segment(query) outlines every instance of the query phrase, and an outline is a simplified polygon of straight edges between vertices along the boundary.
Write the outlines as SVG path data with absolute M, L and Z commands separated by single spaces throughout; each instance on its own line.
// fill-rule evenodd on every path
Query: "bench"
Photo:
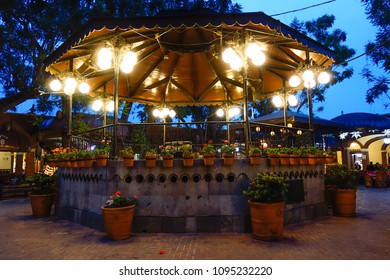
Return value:
M 32 185 L 30 184 L 0 184 L 0 200 L 5 200 L 5 199 L 22 197 L 25 198 L 31 193 L 32 189 Z

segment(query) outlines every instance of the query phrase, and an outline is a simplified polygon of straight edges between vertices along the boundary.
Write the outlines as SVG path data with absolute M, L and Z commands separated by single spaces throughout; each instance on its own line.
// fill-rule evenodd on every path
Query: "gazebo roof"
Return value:
M 347 129 L 390 129 L 390 117 L 383 115 L 374 114 L 368 113 L 356 112 L 358 113 L 354 113 L 344 114 L 339 116 L 332 119 L 332 121 L 343 123 Z
M 222 104 L 227 101 L 237 103 L 244 101 L 244 85 L 242 72 L 232 70 L 221 58 L 222 49 L 233 42 L 237 44 L 249 40 L 255 40 L 264 45 L 267 59 L 263 66 L 257 67 L 248 62 L 247 73 L 249 100 L 261 100 L 283 88 L 285 81 L 309 58 L 312 65 L 327 68 L 333 63 L 333 52 L 305 35 L 261 12 L 251 13 L 221 14 L 208 10 L 163 13 L 150 17 L 112 18 L 101 18 L 91 20 L 67 40 L 45 60 L 46 70 L 54 75 L 67 71 L 77 72 L 87 80 L 91 87 L 93 95 L 114 92 L 114 69 L 101 70 L 96 66 L 97 50 L 110 40 L 119 39 L 137 54 L 138 62 L 130 74 L 119 74 L 118 96 L 122 100 L 151 104 L 168 103 L 172 105 L 213 105 Z

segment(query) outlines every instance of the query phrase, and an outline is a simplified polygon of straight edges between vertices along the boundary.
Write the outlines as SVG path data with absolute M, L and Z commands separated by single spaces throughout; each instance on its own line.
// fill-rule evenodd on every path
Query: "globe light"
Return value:
M 252 59 L 256 57 L 257 56 L 260 51 L 261 53 L 261 47 L 256 43 L 249 43 L 247 47 L 246 52 L 247 56 Z
M 90 85 L 89 87 L 88 83 L 84 82 L 81 82 L 79 86 L 79 91 L 84 94 L 88 93 L 90 90 Z
M 222 54 L 222 60 L 223 58 L 224 62 L 229 63 L 232 61 L 235 56 L 237 56 L 237 55 L 234 50 L 230 47 L 226 49 L 225 49 Z
M 75 78 L 71 77 L 70 77 L 65 80 L 65 85 L 64 90 L 66 94 L 73 94 L 77 86 L 77 82 Z
M 131 51 L 128 51 L 123 55 L 121 64 L 120 65 L 120 69 L 125 73 L 130 73 L 133 69 L 135 65 L 137 62 L 137 57 L 135 53 Z
M 156 108 L 157 109 L 154 109 L 152 113 L 154 117 L 160 117 L 160 110 Z
M 288 102 L 290 106 L 294 107 L 297 106 L 298 102 L 298 101 L 295 95 L 289 95 L 287 99 Z
M 169 115 L 172 119 L 173 118 L 176 116 L 176 112 L 175 111 L 171 109 L 170 111 L 169 109 Z
M 316 83 L 314 79 L 307 81 L 304 82 L 304 86 L 307 88 L 311 88 L 315 87 Z
M 110 100 L 112 101 L 109 101 L 106 105 L 106 111 L 111 112 L 115 111 L 114 110 L 114 101 Z
M 242 67 L 243 63 L 241 59 L 237 54 L 234 58 L 233 56 L 231 63 L 230 61 L 230 66 L 232 69 L 237 71 L 238 70 Z
M 50 88 L 54 91 L 60 91 L 62 87 L 62 86 L 61 82 L 57 79 L 55 79 L 51 81 L 50 84 Z
M 308 82 L 314 79 L 314 75 L 313 71 L 309 70 L 305 70 L 302 75 L 303 80 L 306 82 Z
M 324 71 L 320 73 L 318 77 L 318 82 L 321 84 L 325 84 L 329 83 L 330 79 L 330 74 L 328 72 Z
M 112 53 L 109 48 L 101 48 L 98 53 L 98 66 L 103 70 L 105 70 L 111 68 L 112 64 Z
M 289 79 L 289 85 L 292 87 L 297 87 L 301 84 L 301 80 L 300 80 L 299 76 L 295 75 L 293 76 Z
M 163 108 L 161 112 L 163 117 L 170 115 L 169 114 L 169 109 L 165 107 L 166 108 Z
M 265 54 L 261 51 L 260 51 L 256 54 L 257 55 L 251 58 L 252 59 L 252 63 L 257 66 L 259 66 L 263 64 L 264 64 L 264 63 L 266 59 L 266 58 Z
M 278 96 L 274 96 L 272 99 L 272 103 L 273 103 L 275 107 L 279 108 L 283 106 L 283 98 L 282 100 L 281 96 L 277 95 Z
M 101 109 L 103 106 L 103 101 L 99 99 L 100 100 L 95 100 L 92 105 L 92 109 L 95 111 L 97 111 L 101 110 Z
M 224 110 L 220 108 L 219 108 L 216 113 L 217 116 L 219 117 L 223 117 L 224 115 Z

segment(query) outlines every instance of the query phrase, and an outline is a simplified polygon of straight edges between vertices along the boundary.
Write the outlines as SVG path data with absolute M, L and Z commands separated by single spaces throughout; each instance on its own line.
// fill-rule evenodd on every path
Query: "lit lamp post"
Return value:
M 68 147 L 72 146 L 71 145 L 72 125 L 72 97 L 74 93 L 78 91 L 83 94 L 87 94 L 90 90 L 90 86 L 83 80 L 76 77 L 74 73 L 70 72 L 71 73 L 66 73 L 61 75 L 57 78 L 51 80 L 50 85 L 50 89 L 55 92 L 59 92 L 63 91 L 68 97 L 68 126 L 67 131 L 68 143 Z
M 106 43 L 106 47 L 101 48 L 98 53 L 98 65 L 100 69 L 105 70 L 109 69 L 113 67 L 114 71 L 114 88 L 113 97 L 114 107 L 113 126 L 112 157 L 117 158 L 117 137 L 118 115 L 118 107 L 119 99 L 118 101 L 119 75 L 119 70 L 126 74 L 131 72 L 137 62 L 137 56 L 119 37 L 115 37 L 112 41 Z
M 159 108 L 154 109 L 152 113 L 154 117 L 157 117 L 162 119 L 164 124 L 163 127 L 163 144 L 165 144 L 166 140 L 166 126 L 165 124 L 167 115 L 168 116 L 172 118 L 173 118 L 176 116 L 176 112 L 172 109 L 167 108 L 169 107 L 164 107 L 160 109 L 157 109 Z
M 244 104 L 243 113 L 244 123 L 245 145 L 245 150 L 247 157 L 249 154 L 249 146 L 251 142 L 250 125 L 248 115 L 248 97 L 247 76 L 248 58 L 255 66 L 259 66 L 264 63 L 266 59 L 263 46 L 254 41 L 248 42 L 245 36 L 243 45 L 234 45 L 224 50 L 222 57 L 225 62 L 229 64 L 232 69 L 238 71 L 242 68 L 243 82 Z
M 275 107 L 279 108 L 283 107 L 284 113 L 284 126 L 287 127 L 287 107 L 288 105 L 292 107 L 294 107 L 298 105 L 298 101 L 295 95 L 291 94 L 287 96 L 284 93 L 284 96 L 277 95 L 272 98 L 272 102 Z
M 313 146 L 315 142 L 314 137 L 313 117 L 312 98 L 311 89 L 316 86 L 316 81 L 321 84 L 325 84 L 329 83 L 331 77 L 329 73 L 320 69 L 314 68 L 309 68 L 298 74 L 294 75 L 289 79 L 289 83 L 291 87 L 295 88 L 300 86 L 303 81 L 303 87 L 307 88 L 308 109 L 309 113 L 308 116 L 308 120 L 309 130 L 311 134 L 310 141 Z

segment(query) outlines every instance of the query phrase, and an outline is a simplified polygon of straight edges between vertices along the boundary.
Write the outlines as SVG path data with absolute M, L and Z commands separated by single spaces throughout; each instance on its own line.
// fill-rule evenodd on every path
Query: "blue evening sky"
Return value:
M 325 14 L 332 14 L 336 17 L 334 28 L 339 28 L 347 33 L 347 39 L 346 46 L 356 49 L 356 56 L 364 53 L 364 45 L 369 41 L 375 38 L 376 29 L 366 18 L 365 12 L 364 8 L 359 0 L 338 0 L 324 5 L 273 17 L 288 25 L 289 25 L 295 17 L 305 21 L 315 19 Z M 390 111 L 383 108 L 383 99 L 376 100 L 375 104 L 370 105 L 365 102 L 365 92 L 369 87 L 366 81 L 361 77 L 360 73 L 364 65 L 368 62 L 368 57 L 364 56 L 348 64 L 354 68 L 354 76 L 340 84 L 332 87 L 326 92 L 326 101 L 321 104 L 324 108 L 324 112 L 313 112 L 316 116 L 327 119 L 334 118 L 342 113 L 363 112 L 378 114 L 390 113 Z M 240 3 L 243 7 L 243 12 L 252 12 L 261 11 L 270 16 L 281 13 L 300 9 L 330 1 L 322 0 L 301 0 L 297 1 L 285 0 L 236 0 L 232 2 Z M 313 105 L 315 109 L 320 105 Z M 301 112 L 306 114 L 308 112 Z

